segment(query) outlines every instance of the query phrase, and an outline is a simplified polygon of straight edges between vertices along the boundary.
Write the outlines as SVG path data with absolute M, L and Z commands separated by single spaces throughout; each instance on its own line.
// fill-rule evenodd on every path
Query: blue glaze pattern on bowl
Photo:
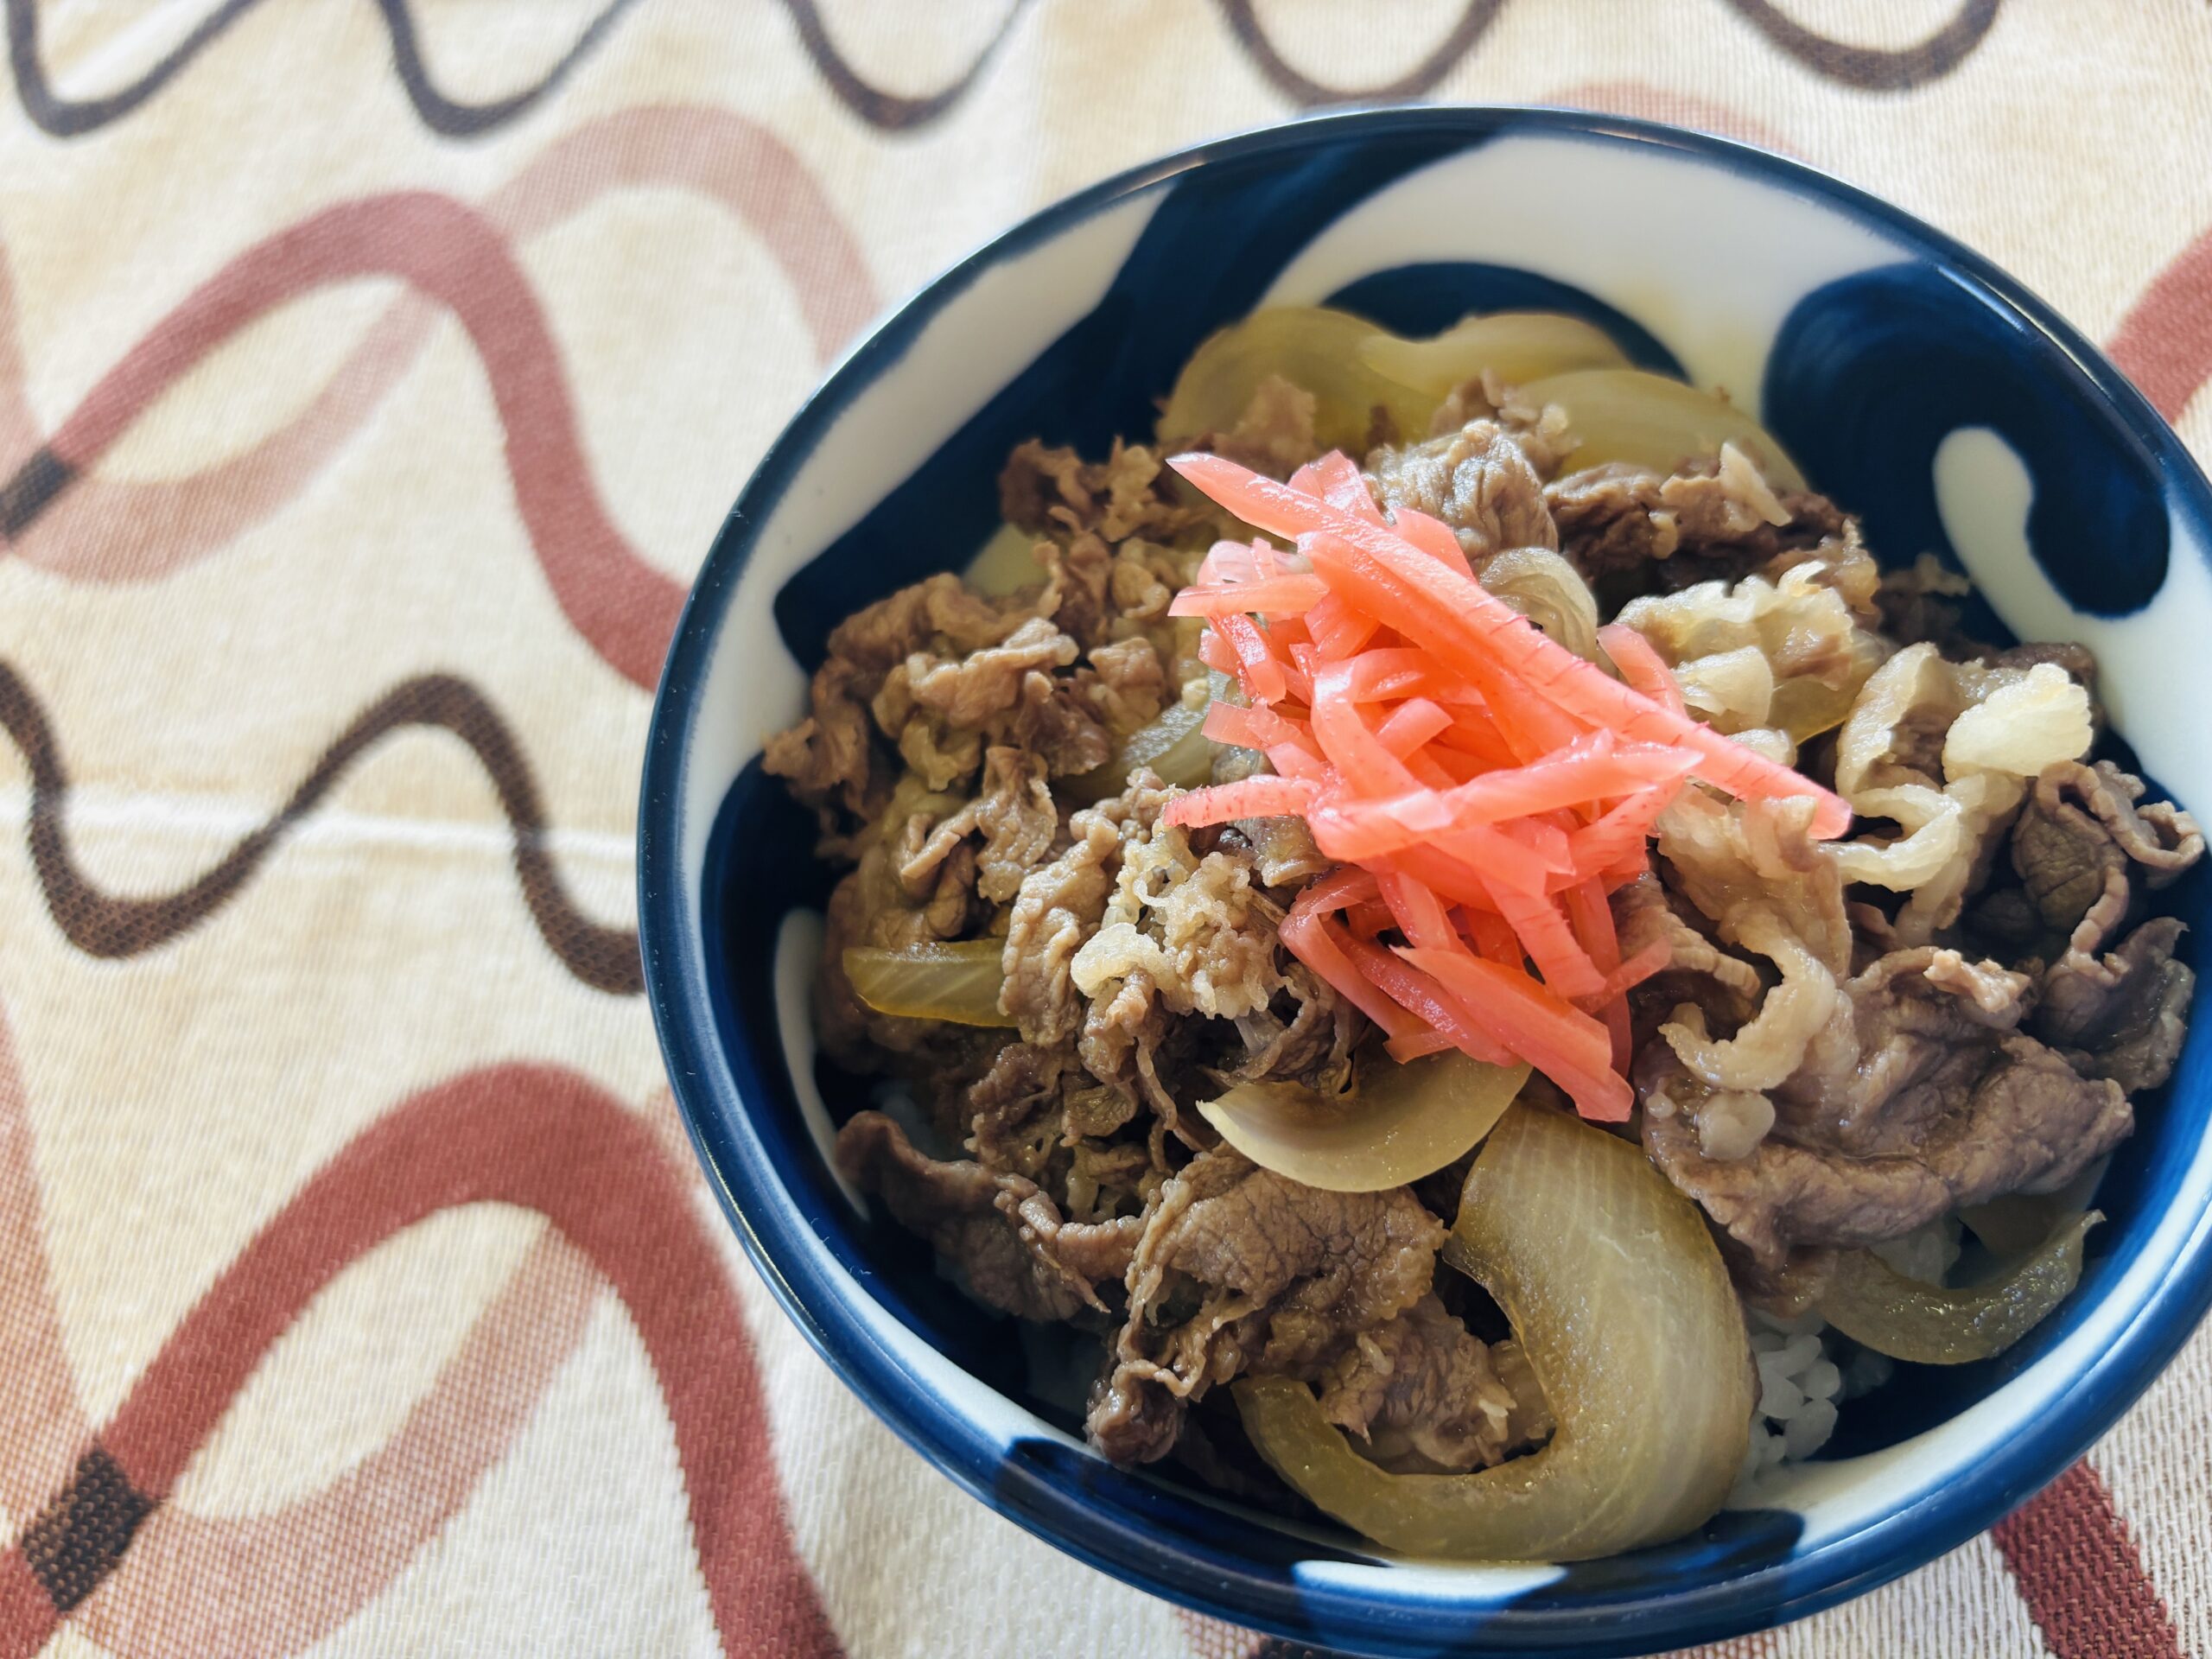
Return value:
M 2095 647 L 2113 717 L 2152 776 L 2186 805 L 2212 800 L 2198 720 L 2212 667 L 2196 639 L 2212 628 L 2212 491 L 2170 429 L 2092 346 L 1987 262 L 1891 207 L 1802 167 L 1724 141 L 1627 120 L 1555 111 L 1421 109 L 1334 114 L 1206 145 L 1114 179 L 1026 220 L 916 296 L 831 373 L 747 483 L 696 586 L 667 662 L 649 736 L 640 812 L 639 891 L 648 990 L 679 1103 L 719 1197 L 771 1287 L 830 1364 L 896 1430 L 974 1494 L 1078 1558 L 1193 1608 L 1294 1638 L 1382 1654 L 1653 1651 L 1796 1618 L 1891 1579 L 1965 1541 L 2058 1473 L 2141 1392 L 2212 1302 L 2212 1046 L 2196 1042 L 2112 1164 L 2081 1290 L 1999 1361 L 1913 1376 L 1879 1411 L 1847 1412 L 1834 1448 L 1675 1545 L 1577 1567 L 1487 1567 L 1389 1560 L 1347 1535 L 1288 1527 L 1154 1474 L 1116 1470 L 1085 1449 L 1068 1414 L 1030 1398 L 1006 1325 L 953 1294 L 916 1247 L 846 1189 L 823 1154 L 854 1085 L 817 1065 L 806 1001 L 829 876 L 810 857 L 811 823 L 757 764 L 765 736 L 797 719 L 830 628 L 856 607 L 971 554 L 997 524 L 995 479 L 1008 448 L 1033 435 L 1100 454 L 1116 435 L 1142 437 L 1181 364 L 1208 332 L 1263 303 L 1337 302 L 1408 333 L 1431 332 L 1468 311 L 1543 305 L 1596 321 L 1637 361 L 1726 388 L 1764 417 L 1891 563 L 1931 550 L 1977 578 L 1993 606 L 1986 626 Z M 2194 927 L 2208 906 L 2201 871 L 2165 895 Z

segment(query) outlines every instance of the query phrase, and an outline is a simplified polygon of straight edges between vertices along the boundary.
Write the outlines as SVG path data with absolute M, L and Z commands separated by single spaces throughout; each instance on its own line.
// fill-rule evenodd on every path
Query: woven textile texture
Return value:
M 1251 1656 L 1291 1649 L 1176 1611 L 1060 1556 L 955 1491 L 842 1391 L 770 1300 L 712 1207 L 675 1119 L 639 987 L 631 862 L 637 772 L 654 676 L 688 579 L 750 467 L 829 359 L 883 306 L 1019 215 L 1112 170 L 1199 137 L 1356 96 L 1567 102 L 1681 121 L 1764 143 L 1876 190 L 1992 255 L 2109 347 L 2203 454 L 2212 449 L 2212 18 L 2204 0 L 3 0 L 10 58 L 0 123 L 0 1656 L 327 1654 Z M 1719 1650 L 1730 1655 L 2163 1655 L 2212 1651 L 2212 1338 L 2201 1338 L 2089 1459 L 1992 1534 L 1862 1601 Z

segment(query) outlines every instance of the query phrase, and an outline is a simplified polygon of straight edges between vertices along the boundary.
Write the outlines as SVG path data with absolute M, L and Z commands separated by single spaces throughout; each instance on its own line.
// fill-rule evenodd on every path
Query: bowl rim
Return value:
M 1383 1601 L 1338 1583 L 1296 1583 L 1243 1573 L 1226 1554 L 1206 1559 L 1055 1485 L 965 1414 L 919 1383 L 889 1345 L 841 1311 L 829 1278 L 790 1217 L 765 1205 L 757 1224 L 743 1194 L 774 1173 L 734 1085 L 725 1100 L 717 1066 L 738 1070 L 709 995 L 718 964 L 692 970 L 704 931 L 684 901 L 680 823 L 685 770 L 707 671 L 753 537 L 822 434 L 938 311 L 991 266 L 1141 192 L 1207 164 L 1325 145 L 1344 135 L 1413 130 L 1492 136 L 1509 129 L 1594 138 L 1715 162 L 1876 225 L 1967 284 L 2071 360 L 2110 412 L 2159 458 L 2167 486 L 2191 496 L 2199 518 L 2212 521 L 2212 486 L 2170 425 L 2099 349 L 2029 289 L 1979 253 L 1899 207 L 1806 163 L 1738 141 L 1661 122 L 1545 105 L 1453 104 L 1333 108 L 1203 141 L 1125 169 L 1024 216 L 887 309 L 821 378 L 746 481 L 685 600 L 649 717 L 640 787 L 637 879 L 644 983 L 676 1100 L 715 1195 L 763 1281 L 816 1351 L 892 1430 L 969 1493 L 1050 1544 L 1121 1580 L 1204 1613 L 1298 1641 L 1355 1642 L 1379 1652 L 1560 1652 L 1630 1656 L 1720 1639 L 1802 1618 L 1881 1586 L 1967 1542 L 2063 1472 L 2136 1401 L 2212 1307 L 2212 1205 L 2196 1217 L 2166 1274 L 2100 1355 L 2063 1384 L 2037 1425 L 1948 1484 L 1804 1554 L 1705 1585 L 1538 1609 L 1477 1605 L 1424 1588 L 1421 1605 Z

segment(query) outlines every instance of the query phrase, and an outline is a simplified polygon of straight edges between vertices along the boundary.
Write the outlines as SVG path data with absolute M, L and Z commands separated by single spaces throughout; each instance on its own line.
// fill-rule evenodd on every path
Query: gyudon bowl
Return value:
M 1217 331 L 1268 308 L 1329 306 L 1405 338 L 1433 337 L 1471 315 L 1532 311 L 1576 318 L 1623 361 L 1727 392 L 1823 493 L 1855 514 L 1884 563 L 1972 578 L 1962 624 L 1982 641 L 2076 641 L 2094 652 L 2104 725 L 2096 750 L 2185 809 L 2212 794 L 2199 723 L 2212 674 L 2196 642 L 2212 624 L 2212 491 L 2169 429 L 2089 345 L 1987 263 L 1893 209 L 1803 168 L 1715 138 L 1560 111 L 1428 110 L 1333 115 L 1200 147 L 1110 181 L 1027 220 L 920 292 L 859 346 L 817 391 L 748 482 L 698 580 L 666 665 L 649 740 L 640 810 L 640 899 L 647 986 L 680 1105 L 721 1199 L 772 1288 L 834 1369 L 904 1437 L 977 1497 L 1081 1559 L 1198 1610 L 1306 1641 L 1370 1651 L 1650 1651 L 1792 1618 L 1885 1581 L 1955 1546 L 2052 1478 L 2137 1397 L 2212 1301 L 2204 1222 L 2212 1185 L 2205 1044 L 2189 1042 L 2168 1079 L 2133 1099 L 2134 1128 L 2103 1167 L 2078 1287 L 2012 1346 L 1974 1363 L 1923 1366 L 1845 1402 L 1824 1445 L 1744 1483 L 1713 1518 L 1673 1542 L 1565 1565 L 1490 1566 L 1395 1557 L 1308 1510 L 1243 1503 L 1170 1460 L 1124 1468 L 1093 1451 L 1053 1351 L 968 1296 L 836 1166 L 836 1128 L 883 1095 L 822 1055 L 810 1001 L 834 869 L 816 857 L 818 823 L 763 766 L 764 744 L 805 713 L 808 680 L 843 618 L 937 571 L 966 568 L 1001 526 L 1000 468 L 1026 439 L 1102 458 L 1117 438 L 1148 441 L 1185 362 Z M 2157 893 L 2157 912 L 2199 927 L 2205 880 L 2194 872 Z

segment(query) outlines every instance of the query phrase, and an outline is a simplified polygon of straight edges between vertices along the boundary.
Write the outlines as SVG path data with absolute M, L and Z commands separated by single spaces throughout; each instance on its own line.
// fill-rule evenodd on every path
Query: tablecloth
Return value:
M 748 468 L 823 366 L 880 308 L 1021 213 L 1110 171 L 1196 138 L 1353 97 L 1568 102 L 1679 121 L 1758 141 L 1873 188 L 1996 257 L 2110 349 L 2199 449 L 2212 446 L 2212 10 L 2202 1 L 1630 0 L 4 0 L 11 92 L 0 113 L 0 1654 L 1283 1655 L 1292 1649 L 1176 1610 L 1063 1557 L 955 1491 L 842 1389 L 770 1300 L 709 1202 L 676 1120 L 639 986 L 631 864 L 637 772 L 655 671 L 685 586 Z M 1861 1601 L 1714 1651 L 1734 1655 L 2158 1655 L 2212 1650 L 2211 1346 L 2202 1338 L 2090 1458 L 1995 1532 Z

